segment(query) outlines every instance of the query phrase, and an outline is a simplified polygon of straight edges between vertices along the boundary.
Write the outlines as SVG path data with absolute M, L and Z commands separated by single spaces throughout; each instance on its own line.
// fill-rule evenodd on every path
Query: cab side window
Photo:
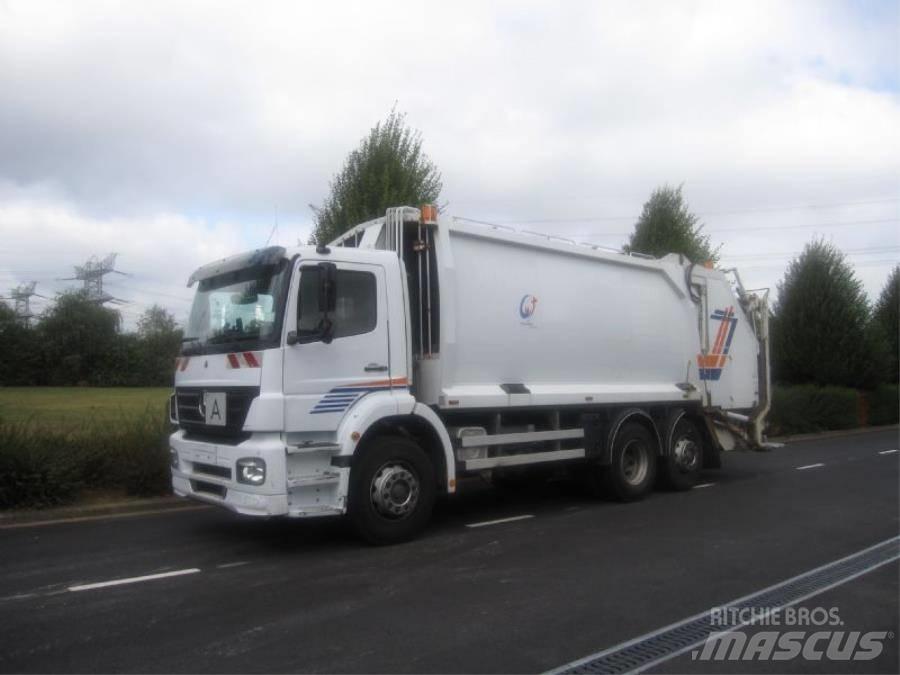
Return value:
M 334 339 L 367 333 L 375 329 L 377 321 L 376 277 L 372 273 L 338 269 L 336 279 L 336 309 L 330 318 L 334 323 Z M 302 335 L 316 333 L 323 315 L 318 306 L 319 268 L 314 266 L 301 267 L 298 314 L 298 333 Z

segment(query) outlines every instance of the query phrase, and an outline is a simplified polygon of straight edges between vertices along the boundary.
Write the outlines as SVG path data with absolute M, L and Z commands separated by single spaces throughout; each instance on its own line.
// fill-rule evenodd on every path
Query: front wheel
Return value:
M 405 437 L 378 437 L 362 452 L 359 462 L 351 468 L 348 510 L 349 517 L 359 535 L 371 544 L 390 544 L 410 540 L 421 532 L 429 520 L 436 495 L 437 487 L 433 465 L 423 450 L 414 442 Z

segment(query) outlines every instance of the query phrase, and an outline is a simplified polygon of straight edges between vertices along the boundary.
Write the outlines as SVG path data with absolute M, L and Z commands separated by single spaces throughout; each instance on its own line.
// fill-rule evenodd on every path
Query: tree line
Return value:
M 120 312 L 93 302 L 81 292 L 68 292 L 59 295 L 48 309 L 40 315 L 34 325 L 24 325 L 7 305 L 0 305 L 0 343 L 4 347 L 0 352 L 0 386 L 172 386 L 174 359 L 179 352 L 182 334 L 172 314 L 163 308 L 155 305 L 147 309 L 139 319 L 136 332 L 123 332 Z

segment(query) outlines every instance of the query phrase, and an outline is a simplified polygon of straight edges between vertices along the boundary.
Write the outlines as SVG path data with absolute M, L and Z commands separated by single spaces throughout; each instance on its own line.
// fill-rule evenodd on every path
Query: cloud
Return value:
M 37 281 L 37 292 L 52 299 L 56 293 L 79 288 L 82 282 L 65 279 L 74 276 L 74 266 L 84 264 L 91 256 L 104 257 L 111 252 L 117 253 L 116 269 L 126 274 L 111 274 L 104 278 L 105 290 L 126 304 L 116 307 L 122 312 L 126 326 L 133 327 L 138 316 L 150 305 L 159 304 L 169 308 L 181 322 L 186 319 L 193 291 L 186 287 L 187 277 L 192 270 L 210 261 L 222 258 L 246 247 L 242 226 L 227 222 L 211 222 L 188 218 L 178 213 L 158 213 L 154 216 L 129 218 L 121 217 L 96 218 L 83 215 L 71 204 L 48 196 L 44 190 L 27 191 L 0 184 L 0 230 L 5 234 L 0 249 L 0 288 L 10 288 L 32 280 Z M 49 303 L 37 297 L 33 302 L 33 310 L 40 312 Z
M 54 278 L 85 256 L 121 248 L 121 265 L 137 274 L 120 285 L 175 294 L 192 266 L 218 255 L 261 244 L 277 220 L 282 243 L 305 238 L 312 217 L 307 204 L 322 201 L 331 176 L 367 130 L 396 104 L 424 134 L 426 149 L 442 170 L 451 212 L 490 221 L 557 220 L 528 227 L 620 244 L 651 190 L 662 182 L 685 183 L 686 197 L 735 262 L 742 262 L 755 285 L 775 285 L 787 259 L 774 254 L 798 251 L 817 231 L 847 250 L 877 249 L 853 255 L 870 293 L 876 292 L 890 265 L 897 256 L 898 202 L 900 178 L 900 80 L 896 56 L 897 4 L 791 2 L 713 3 L 443 3 L 152 3 L 148 4 L 7 2 L 0 7 L 0 231 L 17 264 L 0 257 L 0 283 L 26 279 L 10 270 L 52 268 Z M 824 204 L 838 206 L 779 210 L 774 207 Z

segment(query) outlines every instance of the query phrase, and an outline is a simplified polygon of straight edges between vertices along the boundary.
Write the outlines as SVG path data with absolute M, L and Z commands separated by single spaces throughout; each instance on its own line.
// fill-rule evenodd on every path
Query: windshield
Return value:
M 184 355 L 258 349 L 278 345 L 290 266 L 288 260 L 282 260 L 276 265 L 246 268 L 200 281 L 194 300 L 186 330 L 182 351 Z

